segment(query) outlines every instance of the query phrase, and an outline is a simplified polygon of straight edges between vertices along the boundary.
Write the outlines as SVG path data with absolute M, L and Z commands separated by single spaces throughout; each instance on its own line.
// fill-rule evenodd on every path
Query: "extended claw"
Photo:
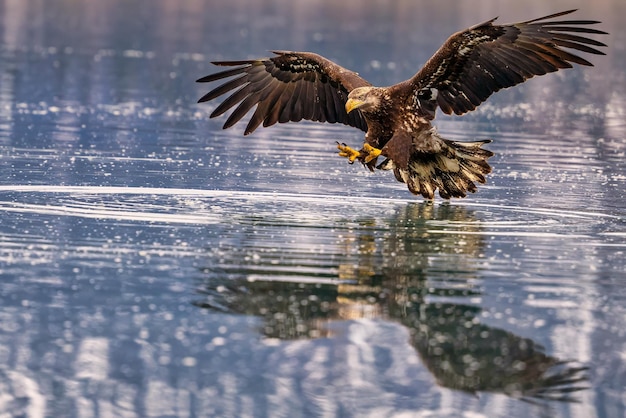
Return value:
M 381 154 L 381 150 L 370 145 L 366 143 L 363 146 L 363 150 L 366 154 L 365 158 L 364 156 L 364 161 L 366 164 L 373 160 L 375 160 Z
M 346 145 L 345 143 L 341 143 L 341 144 L 337 142 L 337 147 L 339 150 L 339 156 L 348 158 L 349 162 L 352 163 L 360 156 L 360 151 L 358 151 Z

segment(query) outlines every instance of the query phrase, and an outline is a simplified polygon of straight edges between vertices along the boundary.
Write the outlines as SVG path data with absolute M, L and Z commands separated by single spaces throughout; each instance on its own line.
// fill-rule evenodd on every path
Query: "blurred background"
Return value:
M 0 415 L 38 417 L 244 417 L 352 416 L 619 417 L 625 416 L 626 222 L 626 3 L 620 0 L 576 1 L 332 1 L 0 0 Z M 609 35 L 595 37 L 607 44 L 606 56 L 584 56 L 596 66 L 560 71 L 495 94 L 476 111 L 459 118 L 438 114 L 436 124 L 444 137 L 456 140 L 491 139 L 493 173 L 477 193 L 463 200 L 424 202 L 386 172 L 371 173 L 336 156 L 335 141 L 361 146 L 363 133 L 348 127 L 305 122 L 275 126 L 243 138 L 244 123 L 222 131 L 225 118 L 208 119 L 217 103 L 195 104 L 211 87 L 194 81 L 215 70 L 210 61 L 264 57 L 273 49 L 314 51 L 358 72 L 375 85 L 389 85 L 410 78 L 453 32 L 500 15 L 498 23 L 522 21 L 573 8 L 581 9 L 565 19 L 595 19 Z

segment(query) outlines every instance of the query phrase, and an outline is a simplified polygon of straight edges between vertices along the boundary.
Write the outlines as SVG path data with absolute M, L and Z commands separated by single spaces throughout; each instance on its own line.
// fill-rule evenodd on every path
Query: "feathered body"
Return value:
M 230 92 L 234 92 L 212 112 L 211 117 L 219 116 L 237 105 L 224 124 L 224 129 L 232 126 L 256 106 L 244 134 L 249 134 L 262 124 L 266 127 L 278 123 L 305 120 L 346 124 L 366 131 L 364 147 L 357 151 L 343 144 L 339 144 L 340 154 L 353 162 L 357 159 L 370 169 L 393 170 L 397 180 L 406 183 L 411 192 L 432 200 L 437 189 L 442 198 L 461 197 L 477 190 L 475 182 L 483 183 L 491 168 L 486 160 L 494 154 L 481 146 L 491 141 L 456 142 L 441 138 L 431 123 L 438 107 L 446 114 L 462 114 L 474 109 L 496 91 L 518 84 L 534 76 L 572 67 L 572 63 L 591 66 L 590 62 L 562 48 L 600 55 L 604 53 L 595 48 L 606 45 L 580 34 L 607 34 L 589 26 L 600 22 L 588 20 L 549 20 L 575 11 L 571 10 L 524 22 L 505 25 L 493 25 L 493 19 L 452 35 L 411 79 L 388 87 L 374 87 L 356 73 L 346 69 L 314 53 L 304 52 L 274 51 L 275 57 L 254 60 L 213 62 L 214 64 L 233 68 L 201 78 L 198 82 L 211 82 L 227 78 L 232 78 L 205 95 L 199 101 L 208 101 Z

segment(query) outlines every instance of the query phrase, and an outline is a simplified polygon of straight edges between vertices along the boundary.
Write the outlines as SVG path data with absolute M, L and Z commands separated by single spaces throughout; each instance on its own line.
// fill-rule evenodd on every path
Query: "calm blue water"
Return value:
M 0 1 L 0 415 L 32 417 L 405 417 L 517 417 L 538 416 L 621 417 L 626 415 L 626 162 L 626 4 L 618 0 L 552 2 L 532 1 L 509 8 L 493 0 L 467 6 L 460 2 L 382 1 L 363 8 L 362 2 L 201 0 L 24 1 Z M 478 111 L 463 117 L 438 116 L 439 131 L 455 140 L 491 139 L 493 173 L 478 193 L 460 201 L 423 203 L 388 173 L 371 173 L 336 156 L 335 140 L 359 147 L 363 133 L 347 127 L 308 123 L 273 126 L 243 138 L 244 125 L 221 131 L 224 119 L 208 120 L 214 104 L 195 104 L 208 88 L 193 81 L 213 71 L 210 61 L 265 56 L 269 49 L 311 50 L 332 58 L 380 86 L 408 79 L 452 32 L 500 14 L 502 22 L 524 20 L 572 7 L 582 8 L 576 17 L 602 20 L 608 56 L 591 58 L 597 66 L 545 76 L 494 96 Z

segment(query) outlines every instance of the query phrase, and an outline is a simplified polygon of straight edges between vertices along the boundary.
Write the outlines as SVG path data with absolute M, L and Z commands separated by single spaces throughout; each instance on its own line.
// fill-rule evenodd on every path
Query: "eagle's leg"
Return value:
M 361 153 L 361 152 L 354 149 L 348 146 L 344 143 L 337 143 L 337 147 L 339 150 L 339 156 L 348 158 L 349 162 L 352 164 L 356 159 L 360 157 Z
M 381 155 L 381 150 L 370 145 L 366 143 L 364 144 L 362 149 L 358 151 L 344 144 L 337 143 L 337 146 L 340 151 L 339 156 L 348 158 L 351 164 L 357 159 L 363 163 L 370 171 L 373 171 L 376 166 L 376 162 L 377 158 Z
M 365 143 L 362 150 L 365 154 L 363 158 L 364 163 L 367 164 L 374 160 L 376 160 L 381 153 L 381 150 L 372 146 L 367 143 Z

